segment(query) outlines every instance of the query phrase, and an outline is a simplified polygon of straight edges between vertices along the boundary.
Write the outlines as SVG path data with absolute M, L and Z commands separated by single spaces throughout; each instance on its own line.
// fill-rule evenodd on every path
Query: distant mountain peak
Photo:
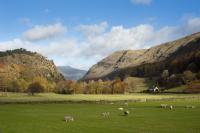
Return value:
M 72 66 L 57 66 L 57 67 L 61 74 L 62 73 L 64 75 L 65 79 L 72 80 L 79 80 L 80 79 L 84 76 L 87 71 L 71 67 Z

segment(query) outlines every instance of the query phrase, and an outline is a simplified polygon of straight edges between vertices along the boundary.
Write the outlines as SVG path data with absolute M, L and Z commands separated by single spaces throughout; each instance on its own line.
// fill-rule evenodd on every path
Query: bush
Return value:
M 31 83 L 28 87 L 27 92 L 31 94 L 32 95 L 36 94 L 34 93 L 39 93 L 44 91 L 44 86 L 43 86 L 38 82 L 35 82 Z

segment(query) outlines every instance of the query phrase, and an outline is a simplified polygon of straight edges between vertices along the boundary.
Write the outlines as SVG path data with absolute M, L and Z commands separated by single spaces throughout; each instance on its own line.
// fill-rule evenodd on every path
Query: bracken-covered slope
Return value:
M 119 51 L 112 54 L 96 64 L 90 68 L 86 75 L 84 76 L 83 80 L 96 79 L 102 78 L 103 79 L 112 79 L 116 77 L 120 77 L 122 78 L 128 75 L 146 77 L 159 75 L 164 69 L 168 69 L 171 73 L 180 73 L 187 69 L 191 64 L 193 65 L 195 64 L 197 69 L 199 70 L 200 66 L 200 33 L 196 33 L 189 36 L 187 36 L 178 40 L 162 44 L 148 49 L 138 50 L 133 50 Z
M 53 61 L 48 60 L 47 58 L 35 52 L 26 51 L 25 49 L 15 49 L 17 50 L 13 50 L 2 52 L 0 52 L 0 76 L 6 76 L 12 79 L 23 79 L 29 81 L 30 81 L 35 77 L 39 76 L 51 81 L 57 81 L 63 79 L 63 76 L 58 72 L 56 67 L 53 62 Z

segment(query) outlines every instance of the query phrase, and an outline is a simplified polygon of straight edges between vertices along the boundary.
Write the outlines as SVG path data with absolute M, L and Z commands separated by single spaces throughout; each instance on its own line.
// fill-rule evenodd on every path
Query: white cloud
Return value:
M 130 1 L 134 4 L 140 5 L 138 4 L 143 5 L 148 5 L 153 1 L 151 0 L 132 0 Z
M 187 20 L 186 25 L 186 32 L 192 33 L 197 32 L 199 32 L 200 30 L 200 17 L 192 17 L 194 18 L 189 18 L 191 19 Z
M 82 45 L 80 55 L 82 56 L 95 58 L 97 60 L 101 59 L 106 56 L 115 51 L 121 50 L 132 49 L 137 49 L 148 48 L 156 44 L 158 44 L 171 40 L 175 39 L 181 34 L 177 34 L 178 29 L 175 27 L 164 27 L 158 30 L 155 30 L 155 29 L 152 25 L 148 24 L 142 24 L 137 26 L 129 28 L 125 28 L 122 26 L 116 26 L 112 27 L 110 31 L 94 36 L 90 36 L 90 35 L 85 38 L 87 38 Z
M 47 39 L 58 36 L 64 34 L 64 32 L 68 29 L 60 23 L 55 23 L 57 24 L 47 25 L 37 25 L 27 31 L 23 33 L 23 36 L 26 40 L 31 41 L 35 41 L 40 40 Z

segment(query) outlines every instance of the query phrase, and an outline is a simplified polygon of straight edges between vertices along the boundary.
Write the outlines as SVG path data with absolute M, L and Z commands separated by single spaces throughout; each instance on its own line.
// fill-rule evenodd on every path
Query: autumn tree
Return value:
M 32 95 L 36 94 L 34 93 L 39 93 L 44 91 L 44 86 L 43 86 L 38 82 L 35 82 L 31 83 L 28 87 L 27 92 L 31 94 Z
M 62 81 L 58 82 L 56 86 L 56 90 L 54 90 L 58 93 L 63 94 L 73 94 L 74 92 L 74 90 L 71 85 L 72 83 L 73 82 L 69 80 L 67 81 Z
M 124 82 L 120 80 L 114 80 L 112 84 L 112 94 L 116 93 L 119 94 L 125 93 L 126 89 L 126 86 Z

